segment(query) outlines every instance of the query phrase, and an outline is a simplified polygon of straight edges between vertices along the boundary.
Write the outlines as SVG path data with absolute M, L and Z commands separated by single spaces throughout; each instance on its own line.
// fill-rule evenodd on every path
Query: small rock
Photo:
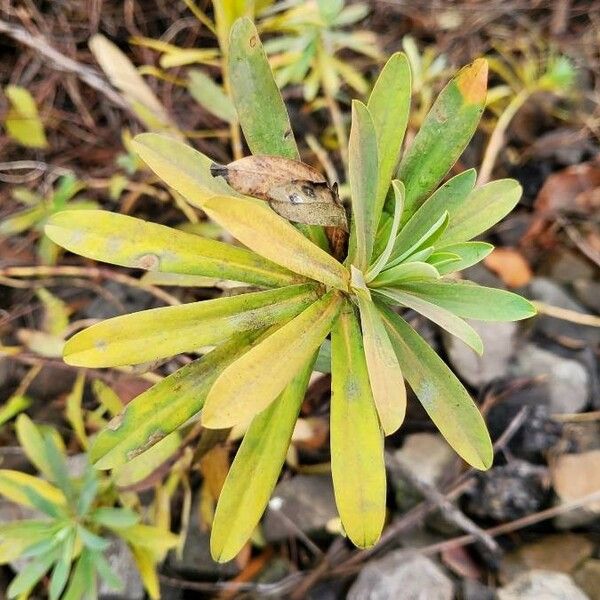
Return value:
M 295 535 L 295 528 L 305 533 L 324 530 L 329 522 L 338 517 L 334 496 L 331 477 L 323 475 L 297 475 L 291 478 L 281 481 L 275 488 L 263 522 L 263 534 L 266 540 L 270 542 L 279 541 Z
M 75 479 L 83 476 L 85 472 L 89 465 L 88 455 L 85 453 L 81 453 L 69 456 L 68 456 L 66 461 L 67 465 L 67 471 L 70 477 Z
M 596 313 L 600 314 L 600 282 L 587 279 L 580 279 L 573 282 L 573 288 L 578 299 L 581 302 Z
M 581 412 L 586 406 L 589 400 L 589 388 L 590 384 L 588 372 L 580 363 L 574 360 L 562 357 L 542 349 L 533 344 L 528 344 L 519 351 L 511 368 L 513 376 L 534 378 L 543 377 L 543 382 L 539 385 L 544 387 L 547 392 L 547 400 L 550 411 L 554 413 L 574 413 Z
M 567 503 L 577 500 L 594 493 L 600 492 L 600 450 L 594 450 L 578 454 L 562 454 L 552 463 L 551 472 L 553 486 L 560 503 Z M 565 529 L 586 524 L 596 519 L 600 513 L 600 500 L 574 510 L 566 512 L 555 519 L 555 525 L 561 529 Z
M 347 600 L 451 600 L 454 596 L 453 583 L 440 567 L 429 558 L 404 550 L 392 552 L 380 559 L 372 561 L 365 566 L 348 592 Z
M 123 584 L 123 588 L 118 591 L 110 587 L 102 580 L 100 580 L 99 589 L 99 597 L 126 600 L 141 600 L 145 597 L 145 593 L 141 579 L 131 551 L 125 542 L 119 538 L 115 538 L 107 550 L 104 554 L 111 568 L 112 573 L 118 577 Z
M 534 329 L 554 339 L 565 337 L 577 340 L 582 340 L 594 344 L 600 343 L 600 328 L 580 325 L 569 321 L 540 314 L 534 321 Z M 587 309 L 570 297 L 564 288 L 548 278 L 536 277 L 529 283 L 529 297 L 555 307 L 563 308 L 585 314 Z
M 459 374 L 466 382 L 475 387 L 480 387 L 506 374 L 509 362 L 514 352 L 517 327 L 516 322 L 485 322 L 468 320 L 470 324 L 480 336 L 483 342 L 484 353 L 480 356 L 463 342 L 450 334 L 445 334 L 443 339 L 450 362 Z
M 523 572 L 535 569 L 543 569 L 570 574 L 587 559 L 591 556 L 594 550 L 594 545 L 586 536 L 569 533 L 548 535 L 534 542 L 526 544 L 505 556 L 501 568 L 501 581 L 510 581 Z
M 600 600 L 600 559 L 590 559 L 574 574 L 574 579 L 577 584 L 590 598 L 590 600 Z
M 465 579 L 462 583 L 462 593 L 460 597 L 463 600 L 494 600 L 496 596 L 495 591 L 491 588 L 482 584 L 475 580 Z
M 571 250 L 562 247 L 556 251 L 550 254 L 544 262 L 540 270 L 543 274 L 548 276 L 548 279 L 561 284 L 571 285 L 575 280 L 588 280 L 594 278 L 595 272 L 592 263 L 580 254 L 576 254 Z
M 504 466 L 495 467 L 486 472 L 478 474 L 476 487 L 469 492 L 468 511 L 472 514 L 482 518 L 489 518 L 499 521 L 507 521 L 516 519 L 537 511 L 541 507 L 548 497 L 547 474 L 547 468 L 534 465 L 521 460 L 515 460 Z
M 519 576 L 508 585 L 497 591 L 498 600 L 589 600 L 588 596 L 580 589 L 568 575 L 547 570 L 532 570 Z

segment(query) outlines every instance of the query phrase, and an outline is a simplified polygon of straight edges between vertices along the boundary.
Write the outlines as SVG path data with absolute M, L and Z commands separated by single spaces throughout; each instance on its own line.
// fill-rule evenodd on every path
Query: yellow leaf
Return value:
M 10 500 L 26 507 L 37 508 L 31 501 L 27 491 L 31 490 L 46 500 L 55 505 L 66 506 L 66 500 L 61 490 L 44 480 L 22 472 L 12 470 L 2 469 L 0 472 L 0 494 Z
M 26 88 L 18 86 L 8 85 L 4 91 L 11 105 L 5 120 L 6 129 L 9 136 L 22 145 L 27 147 L 36 148 L 46 148 L 48 145 L 44 130 L 43 124 L 39 117 L 38 111 L 34 99 Z

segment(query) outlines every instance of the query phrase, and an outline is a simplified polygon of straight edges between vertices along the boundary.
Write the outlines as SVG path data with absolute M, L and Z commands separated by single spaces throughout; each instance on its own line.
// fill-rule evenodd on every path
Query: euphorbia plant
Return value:
M 383 69 L 366 104 L 354 101 L 349 150 L 351 201 L 350 236 L 347 255 L 338 260 L 328 251 L 328 239 L 320 225 L 311 224 L 309 203 L 300 225 L 293 225 L 268 205 L 269 191 L 251 197 L 228 184 L 223 177 L 240 165 L 212 166 L 210 159 L 175 139 L 148 133 L 135 138 L 136 151 L 157 175 L 232 234 L 245 248 L 202 238 L 126 216 L 108 213 L 59 213 L 47 225 L 47 234 L 60 245 L 85 256 L 123 266 L 158 270 L 185 276 L 200 275 L 244 282 L 263 289 L 241 295 L 145 311 L 100 322 L 68 340 L 64 359 L 75 366 L 106 367 L 147 362 L 214 344 L 215 349 L 177 371 L 135 399 L 96 439 L 90 453 L 98 468 L 115 468 L 145 451 L 169 444 L 177 429 L 198 418 L 206 428 L 223 429 L 245 424 L 248 428 L 221 493 L 212 530 L 211 549 L 216 560 L 231 560 L 251 535 L 260 518 L 279 475 L 318 349 L 331 334 L 331 465 L 337 504 L 347 536 L 360 547 L 376 543 L 385 517 L 384 436 L 399 429 L 405 414 L 404 377 L 450 445 L 471 465 L 481 470 L 491 466 L 493 451 L 483 418 L 457 377 L 393 307 L 413 308 L 481 352 L 481 339 L 464 319 L 515 320 L 534 315 L 532 304 L 514 294 L 458 280 L 453 274 L 485 257 L 493 246 L 472 240 L 508 213 L 517 203 L 521 190 L 514 180 L 502 180 L 475 189 L 475 170 L 467 170 L 437 187 L 473 135 L 485 103 L 487 64 L 480 59 L 460 71 L 441 93 L 409 149 L 399 158 L 410 105 L 410 70 L 404 54 L 394 54 Z M 248 146 L 260 164 L 277 155 L 290 170 L 290 186 L 306 191 L 306 195 L 289 193 L 290 203 L 307 203 L 306 182 L 293 177 L 299 157 L 290 122 L 253 24 L 244 18 L 233 26 L 229 59 L 236 108 Z M 272 200 L 284 202 L 279 171 Z M 259 189 L 264 181 L 250 168 L 247 177 L 258 177 Z

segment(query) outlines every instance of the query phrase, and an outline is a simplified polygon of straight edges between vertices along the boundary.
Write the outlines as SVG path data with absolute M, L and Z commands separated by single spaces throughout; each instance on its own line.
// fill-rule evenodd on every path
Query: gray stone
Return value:
M 498 590 L 498 600 L 590 600 L 588 596 L 575 584 L 571 577 L 565 574 L 546 570 L 532 570 L 519 576 L 508 585 Z
M 438 565 L 429 558 L 404 550 L 398 550 L 390 553 L 380 559 L 372 561 L 365 566 L 348 592 L 347 600 L 451 600 L 454 596 L 454 586 L 450 579 Z
M 466 382 L 475 387 L 480 387 L 492 381 L 505 375 L 515 348 L 515 341 L 518 325 L 513 322 L 485 322 L 468 320 L 470 324 L 480 336 L 483 342 L 484 352 L 481 356 L 460 340 L 451 334 L 444 334 L 444 344 L 451 364 Z
M 566 337 L 584 341 L 595 344 L 600 343 L 600 328 L 580 325 L 569 321 L 540 314 L 534 321 L 534 329 L 552 338 Z M 529 298 L 538 300 L 552 306 L 566 309 L 585 314 L 588 310 L 576 301 L 557 283 L 547 278 L 537 277 L 532 279 L 529 285 Z
M 562 357 L 547 351 L 533 344 L 528 344 L 518 352 L 514 364 L 511 369 L 513 375 L 533 378 L 542 377 L 544 381 L 540 384 L 547 390 L 547 398 L 550 411 L 556 413 L 576 413 L 582 411 L 586 406 L 589 400 L 590 379 L 585 367 L 575 360 Z
M 125 600 L 143 600 L 145 593 L 141 579 L 131 551 L 125 542 L 119 538 L 115 538 L 104 555 L 110 565 L 112 573 L 120 579 L 124 587 L 120 590 L 115 590 L 107 585 L 104 581 L 100 580 L 99 589 L 99 596 L 102 598 L 117 598 Z
M 297 475 L 291 478 L 281 481 L 275 488 L 263 522 L 263 534 L 266 540 L 270 542 L 283 540 L 289 537 L 293 537 L 299 531 L 306 533 L 324 530 L 329 522 L 339 516 L 336 508 L 331 477 L 327 475 Z
M 600 314 L 600 282 L 587 279 L 580 279 L 573 282 L 573 289 L 579 301 L 595 312 Z

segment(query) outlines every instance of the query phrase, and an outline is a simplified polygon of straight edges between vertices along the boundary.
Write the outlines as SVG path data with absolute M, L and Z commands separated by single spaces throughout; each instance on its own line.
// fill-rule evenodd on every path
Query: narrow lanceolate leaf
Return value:
M 67 341 L 63 352 L 65 362 L 72 365 L 92 367 L 106 367 L 144 363 L 206 346 L 220 343 L 238 332 L 262 328 L 294 317 L 318 298 L 315 284 L 305 284 L 271 290 L 147 310 L 106 320 L 80 332 Z
M 384 271 L 372 282 L 371 287 L 378 288 L 388 286 L 398 286 L 409 281 L 433 279 L 438 279 L 440 276 L 435 266 L 421 261 L 413 261 L 399 264 Z
M 81 211 L 70 211 L 66 210 L 53 215 L 46 225 L 45 232 L 53 241 L 65 248 L 88 258 L 122 266 L 164 272 L 208 276 L 272 287 L 298 282 L 298 276 L 250 251 L 217 241 L 206 239 L 161 225 L 150 223 L 128 216 L 99 210 Z
M 475 184 L 476 174 L 475 169 L 469 169 L 447 181 L 427 199 L 405 225 L 401 228 L 394 245 L 393 257 L 397 257 L 402 255 L 413 246 L 416 241 L 424 238 L 430 230 L 433 224 L 437 222 L 446 211 L 449 216 L 449 227 L 451 227 L 454 213 L 468 197 Z
M 231 29 L 229 49 L 229 73 L 233 99 L 237 110 L 239 121 L 252 154 L 270 154 L 294 159 L 298 159 L 298 151 L 285 105 L 276 84 L 256 28 L 249 18 L 242 18 L 235 22 Z
M 262 256 L 294 272 L 338 289 L 347 290 L 349 275 L 347 269 L 330 255 L 302 235 L 299 231 L 261 202 L 246 198 L 224 197 L 215 197 L 202 201 L 202 208 L 211 218 L 227 230 L 241 242 Z
M 330 427 L 331 465 L 336 503 L 345 531 L 354 544 L 360 547 L 373 546 L 379 538 L 385 518 L 386 494 L 386 481 L 383 450 L 383 436 L 372 396 L 359 323 L 351 304 L 346 304 L 332 330 L 332 387 Z
M 514 293 L 498 289 L 480 286 L 469 281 L 459 281 L 439 280 L 435 282 L 407 282 L 401 286 L 404 290 L 427 300 L 461 317 L 485 321 L 512 321 L 530 318 L 536 314 L 536 309 L 528 300 Z
M 213 78 L 201 71 L 196 69 L 189 70 L 187 87 L 192 97 L 203 107 L 211 113 L 226 122 L 234 124 L 237 120 L 237 113 L 230 99 L 221 86 L 214 82 Z
M 18 504 L 32 508 L 37 508 L 35 503 L 32 499 L 33 496 L 38 496 L 44 501 L 59 506 L 64 506 L 66 503 L 66 498 L 60 489 L 44 480 L 22 472 L 13 470 L 3 469 L 0 472 L 0 495 Z
M 391 180 L 397 166 L 408 120 L 411 97 L 411 76 L 409 63 L 405 53 L 395 53 L 389 59 L 380 74 L 370 95 L 367 106 L 372 118 L 376 133 L 379 159 L 379 168 L 375 214 L 380 215 Z
M 220 178 L 214 178 L 210 171 L 212 160 L 188 145 L 168 136 L 151 133 L 143 133 L 135 137 L 132 143 L 134 150 L 150 169 L 170 187 L 177 191 L 192 204 L 197 205 L 199 199 L 216 195 L 233 195 L 237 193 Z
M 310 358 L 305 366 L 286 388 L 277 400 L 254 418 L 243 439 L 223 486 L 216 509 L 211 534 L 211 553 L 214 559 L 220 562 L 231 560 L 237 555 L 254 531 L 265 509 L 278 478 L 286 455 L 311 372 L 314 360 Z
M 522 188 L 516 180 L 510 179 L 502 179 L 487 184 L 472 191 L 462 204 L 452 214 L 448 228 L 438 240 L 439 244 L 447 245 L 467 241 L 484 232 L 503 218 L 517 205 L 522 193 Z
M 141 394 L 128 404 L 123 412 L 112 420 L 104 430 L 96 437 L 90 451 L 90 458 L 98 469 L 115 468 L 128 462 L 152 447 L 195 415 L 202 409 L 207 394 L 212 384 L 224 368 L 244 353 L 259 336 L 261 332 L 248 332 L 236 336 L 201 358 L 185 366 Z
M 377 259 L 370 268 L 366 277 L 366 281 L 369 282 L 376 278 L 386 265 L 392 253 L 401 219 L 404 203 L 404 186 L 400 181 L 394 180 L 392 184 L 394 192 L 394 214 L 389 231 L 387 244 Z M 379 229 L 378 236 L 380 231 Z
M 444 362 L 426 342 L 399 315 L 381 305 L 382 315 L 399 362 L 410 385 L 430 417 L 441 433 L 456 452 L 468 463 L 478 469 L 485 470 L 491 466 L 493 459 L 493 451 L 490 438 L 484 421 L 476 406 L 464 387 Z
M 397 178 L 403 181 L 406 187 L 406 219 L 412 215 L 431 191 L 435 188 L 462 153 L 475 131 L 485 106 L 487 82 L 487 62 L 483 59 L 479 59 L 460 70 L 456 76 L 442 91 L 434 103 L 412 144 L 404 156 L 399 167 Z
M 365 354 L 371 388 L 380 423 L 385 435 L 390 435 L 398 429 L 404 420 L 406 409 L 406 393 L 403 376 L 394 351 L 382 320 L 374 303 L 360 294 L 357 294 L 359 306 Z
M 221 429 L 248 422 L 252 417 L 266 408 L 284 389 L 289 382 L 293 379 L 319 347 L 329 332 L 339 310 L 341 302 L 340 294 L 332 291 L 328 293 L 292 320 L 270 335 L 224 370 L 213 386 L 208 395 L 202 416 L 202 423 L 207 427 L 213 429 Z
M 395 303 L 402 306 L 415 310 L 447 331 L 462 340 L 480 355 L 483 353 L 483 344 L 481 338 L 473 328 L 462 319 L 453 313 L 430 302 L 422 298 L 406 292 L 401 289 L 382 288 L 378 292 Z
M 438 271 L 443 275 L 460 271 L 478 263 L 491 253 L 494 248 L 494 245 L 484 242 L 465 242 L 447 245 L 438 249 L 441 252 L 448 252 L 456 255 L 460 257 L 459 261 L 437 266 Z
M 381 210 L 377 213 L 378 160 L 377 137 L 373 121 L 366 106 L 359 101 L 354 100 L 352 104 L 352 123 L 349 140 L 349 175 L 352 203 L 352 238 L 349 261 L 362 271 L 366 270 L 370 261 Z

